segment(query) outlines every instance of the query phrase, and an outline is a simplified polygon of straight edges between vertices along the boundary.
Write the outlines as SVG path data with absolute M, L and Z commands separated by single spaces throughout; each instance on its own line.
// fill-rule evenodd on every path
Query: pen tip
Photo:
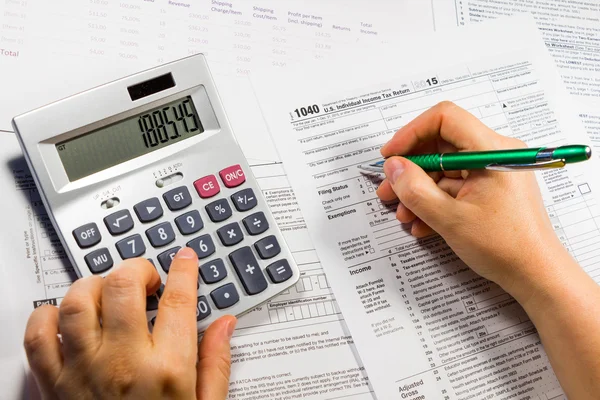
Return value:
M 590 146 L 586 146 L 585 153 L 585 154 L 588 160 L 589 159 L 590 159 L 592 155 L 592 150 Z

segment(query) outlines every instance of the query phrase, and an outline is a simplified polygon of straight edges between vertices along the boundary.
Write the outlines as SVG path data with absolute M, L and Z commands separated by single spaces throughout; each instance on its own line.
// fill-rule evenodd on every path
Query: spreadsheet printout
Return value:
M 308 225 L 309 231 L 378 398 L 461 399 L 566 399 L 553 372 L 533 324 L 517 302 L 496 285 L 471 272 L 437 235 L 416 241 L 410 234 L 410 228 L 397 222 L 394 207 L 380 202 L 375 194 L 378 180 L 360 173 L 357 166 L 380 158 L 379 148 L 402 126 L 438 101 L 451 100 L 464 107 L 497 132 L 522 139 L 532 146 L 553 146 L 587 139 L 562 87 L 556 84 L 557 75 L 541 42 L 522 39 L 536 36 L 534 23 L 524 19 L 503 21 L 516 28 L 506 33 L 499 23 L 436 38 L 435 42 L 417 41 L 414 53 L 406 50 L 416 62 L 403 70 L 419 71 L 382 83 L 368 84 L 387 75 L 379 72 L 368 80 L 340 87 L 316 77 L 329 75 L 325 68 L 304 69 L 304 73 L 314 79 L 313 85 L 294 85 L 293 72 L 274 75 L 253 77 L 262 109 Z M 600 213 L 596 195 L 600 189 L 595 178 L 585 172 L 597 167 L 594 160 L 567 168 L 542 172 L 537 175 L 547 212 L 562 243 L 590 276 L 600 282 Z M 387 62 L 397 67 L 402 62 Z
M 272 0 L 181 0 L 177 1 L 163 0 L 146 1 L 128 0 L 58 0 L 54 1 L 38 0 L 17 1 L 1 0 L 0 8 L 0 84 L 4 91 L 0 99 L 0 129 L 11 130 L 10 121 L 15 115 L 100 84 L 158 65 L 200 52 L 205 53 L 212 70 L 222 75 L 247 76 L 256 70 L 268 67 L 285 68 L 315 59 L 328 60 L 340 51 L 359 52 L 390 40 L 424 30 L 433 31 L 433 19 L 430 1 L 414 0 L 389 1 L 297 0 L 276 1 Z

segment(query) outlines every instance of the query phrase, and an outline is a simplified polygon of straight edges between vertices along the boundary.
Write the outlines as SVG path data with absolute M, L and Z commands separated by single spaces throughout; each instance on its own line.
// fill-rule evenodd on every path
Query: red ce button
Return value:
M 194 182 L 194 186 L 197 192 L 201 198 L 209 198 L 219 193 L 220 189 L 217 179 L 214 175 L 210 175 L 202 178 Z

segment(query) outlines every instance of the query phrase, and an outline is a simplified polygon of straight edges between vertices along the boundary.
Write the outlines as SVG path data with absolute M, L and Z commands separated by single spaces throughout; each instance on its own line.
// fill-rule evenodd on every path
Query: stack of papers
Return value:
M 379 147 L 402 125 L 439 100 L 454 100 L 502 134 L 519 137 L 534 146 L 593 141 L 600 147 L 600 114 L 593 111 L 600 100 L 598 41 L 598 3 L 536 7 L 525 1 L 465 1 L 451 0 L 417 1 L 321 2 L 184 2 L 98 2 L 82 4 L 33 1 L 1 4 L 0 80 L 4 95 L 0 97 L 0 129 L 10 131 L 10 118 L 19 113 L 130 73 L 197 52 L 206 52 L 234 129 L 303 273 L 300 282 L 292 289 L 240 319 L 232 344 L 233 363 L 230 399 L 286 398 L 325 399 L 419 398 L 483 398 L 492 394 L 500 399 L 519 393 L 544 400 L 563 396 L 530 321 L 513 299 L 460 264 L 438 237 L 415 242 L 373 194 L 377 183 L 360 176 L 354 165 L 377 157 Z M 75 277 L 40 200 L 13 134 L 0 134 L 2 165 L 0 177 L 10 209 L 1 213 L 0 251 L 5 299 L 1 381 L 7 397 L 30 396 L 21 339 L 27 317 L 33 308 L 45 303 L 58 304 Z M 594 168 L 589 165 L 538 175 L 548 211 L 562 241 L 592 277 L 600 274 L 599 236 L 598 185 L 586 172 Z M 290 111 L 314 105 L 334 111 L 290 121 Z M 521 11 L 533 13 L 532 17 L 476 23 Z M 433 90 L 423 85 L 434 76 L 441 85 Z

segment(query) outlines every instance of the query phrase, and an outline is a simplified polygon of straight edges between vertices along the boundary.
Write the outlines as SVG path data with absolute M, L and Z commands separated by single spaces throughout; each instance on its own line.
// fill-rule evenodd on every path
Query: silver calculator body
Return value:
M 121 79 L 56 102 L 14 118 L 13 123 L 25 156 L 48 212 L 79 278 L 94 275 L 105 276 L 125 258 L 142 257 L 151 260 L 165 283 L 172 258 L 179 247 L 190 246 L 199 254 L 199 270 L 197 319 L 199 331 L 203 331 L 214 320 L 224 314 L 240 315 L 288 288 L 299 279 L 299 271 L 231 129 L 204 56 L 196 55 Z M 161 291 L 147 299 L 148 321 L 154 321 Z

